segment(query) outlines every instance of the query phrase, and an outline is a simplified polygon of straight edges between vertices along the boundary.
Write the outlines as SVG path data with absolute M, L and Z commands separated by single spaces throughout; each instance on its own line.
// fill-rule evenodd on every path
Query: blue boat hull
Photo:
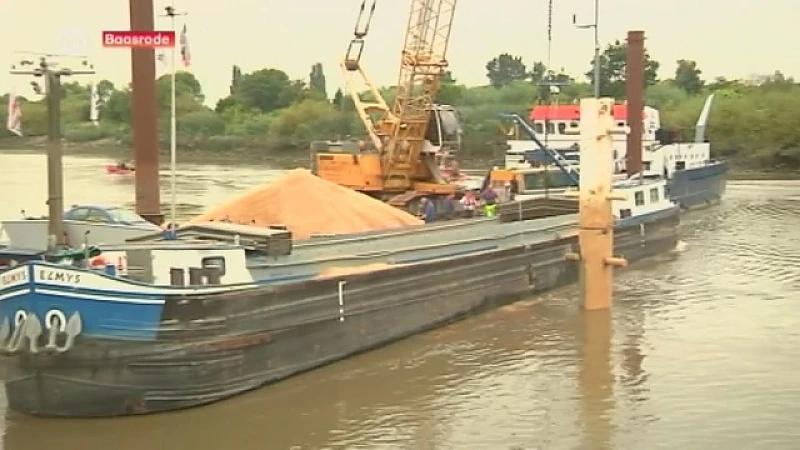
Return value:
M 94 417 L 150 413 L 191 407 L 214 402 L 464 317 L 576 281 L 579 275 L 578 265 L 565 259 L 565 254 L 578 250 L 577 234 L 573 232 L 537 243 L 501 248 L 465 256 L 447 258 L 365 273 L 357 273 L 279 285 L 267 285 L 236 291 L 190 296 L 165 293 L 154 340 L 95 334 L 80 335 L 71 350 L 62 354 L 32 354 L 24 352 L 2 357 L 2 361 L 14 374 L 6 383 L 9 407 L 16 411 L 42 416 Z M 615 250 L 632 262 L 672 250 L 678 241 L 679 211 L 677 207 L 655 214 L 629 219 L 615 227 Z M 143 322 L 152 318 L 141 316 Z
M 727 161 L 713 161 L 703 167 L 675 171 L 668 184 L 669 198 L 685 209 L 689 209 L 703 206 L 720 201 L 724 195 L 726 188 L 728 165 Z

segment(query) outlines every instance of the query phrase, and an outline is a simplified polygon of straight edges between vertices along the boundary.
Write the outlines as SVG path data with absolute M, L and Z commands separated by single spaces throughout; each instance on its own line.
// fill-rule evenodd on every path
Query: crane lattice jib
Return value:
M 458 0 L 412 0 L 404 46 L 401 55 L 400 73 L 397 85 L 396 99 L 392 108 L 395 123 L 391 124 L 390 140 L 385 156 L 390 162 L 386 167 L 400 170 L 407 169 L 418 160 L 424 144 L 425 134 L 430 116 L 435 107 L 434 103 L 441 79 L 448 67 L 446 56 L 456 4 Z

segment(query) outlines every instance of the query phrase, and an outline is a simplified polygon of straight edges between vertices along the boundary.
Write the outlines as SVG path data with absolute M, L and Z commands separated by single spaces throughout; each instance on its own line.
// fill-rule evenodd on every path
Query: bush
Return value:
M 107 125 L 95 125 L 91 123 L 80 124 L 72 125 L 66 128 L 63 133 L 63 137 L 70 142 L 83 143 L 105 139 L 114 137 L 116 132 L 115 128 Z

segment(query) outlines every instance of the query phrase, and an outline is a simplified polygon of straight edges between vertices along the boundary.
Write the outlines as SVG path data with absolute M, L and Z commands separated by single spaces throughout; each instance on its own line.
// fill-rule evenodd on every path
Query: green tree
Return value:
M 131 93 L 129 89 L 125 89 L 123 90 L 116 90 L 110 94 L 101 111 L 101 120 L 107 119 L 114 122 L 121 123 L 129 123 L 131 119 L 131 110 L 132 106 L 131 97 Z
M 701 92 L 705 83 L 701 78 L 702 71 L 697 68 L 697 63 L 694 61 L 682 59 L 677 61 L 677 66 L 674 81 L 676 86 L 682 89 L 689 95 L 695 95 Z
M 517 56 L 513 56 L 507 53 L 502 53 L 488 62 L 485 67 L 490 84 L 497 88 L 506 86 L 515 81 L 525 80 L 529 76 L 521 57 Z
M 112 93 L 116 91 L 115 85 L 111 81 L 103 79 L 105 80 L 98 81 L 96 85 L 101 104 L 108 100 Z
M 202 104 L 205 99 L 200 82 L 192 72 L 179 71 L 175 75 L 175 85 L 176 97 L 185 97 L 190 98 L 198 104 Z M 171 75 L 163 75 L 156 80 L 156 88 L 157 96 L 161 110 L 169 110 L 171 98 Z
M 538 61 L 534 63 L 529 75 L 533 83 L 538 84 L 544 79 L 547 74 L 547 66 L 542 62 Z
M 238 103 L 247 108 L 253 108 L 265 113 L 275 111 L 287 107 L 298 100 L 303 89 L 302 83 L 292 82 L 286 73 L 280 70 L 269 68 L 256 71 L 242 76 L 236 91 L 233 95 Z
M 229 93 L 231 96 L 235 93 L 238 86 L 241 80 L 242 76 L 241 68 L 237 65 L 233 65 L 232 70 L 232 76 L 231 83 L 229 89 Z
M 658 83 L 646 89 L 645 96 L 646 104 L 660 110 L 672 109 L 677 107 L 688 100 L 688 94 L 684 89 L 678 86 L 676 82 L 672 80 L 666 80 Z
M 343 102 L 344 96 L 342 91 L 340 88 L 335 91 L 335 93 L 331 102 L 335 109 L 341 111 L 343 106 Z
M 324 73 L 322 64 L 318 62 L 313 65 L 309 77 L 309 89 L 318 92 L 323 98 L 327 99 L 327 94 L 326 79 Z
M 450 71 L 446 71 L 444 75 L 441 77 L 439 89 L 436 98 L 435 103 L 453 105 L 458 104 L 463 96 L 466 87 L 462 85 L 457 84 L 457 82 Z
M 356 126 L 353 115 L 336 111 L 329 101 L 310 99 L 281 110 L 270 124 L 268 136 L 271 141 L 286 149 L 307 149 L 311 141 L 323 139 L 329 139 L 349 135 Z
M 613 44 L 609 44 L 600 56 L 600 95 L 620 99 L 624 99 L 626 94 L 625 85 L 625 73 L 627 62 L 627 43 L 617 40 Z M 645 50 L 644 72 L 645 88 L 654 85 L 658 80 L 657 72 L 661 64 L 651 59 L 649 53 Z M 591 60 L 592 68 L 585 75 L 589 81 L 594 79 L 594 59 Z

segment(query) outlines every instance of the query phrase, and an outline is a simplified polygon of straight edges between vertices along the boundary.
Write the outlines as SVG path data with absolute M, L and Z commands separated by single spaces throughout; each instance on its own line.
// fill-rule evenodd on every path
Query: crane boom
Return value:
M 354 107 L 365 127 L 372 145 L 367 145 L 363 142 L 312 142 L 312 171 L 321 178 L 387 201 L 392 205 L 412 210 L 422 197 L 429 197 L 438 202 L 457 191 L 459 186 L 447 182 L 439 171 L 437 158 L 460 146 L 461 132 L 457 113 L 451 106 L 434 104 L 443 77 L 447 72 L 448 62 L 446 57 L 454 13 L 457 0 L 407 0 L 411 5 L 400 62 L 400 70 L 394 102 L 390 106 L 362 67 L 361 58 L 377 0 L 361 0 L 361 6 L 354 30 L 354 34 L 341 65 L 346 89 L 352 98 Z
M 422 155 L 430 152 L 435 148 L 426 148 L 426 135 L 431 116 L 435 111 L 435 99 L 438 92 L 441 80 L 448 66 L 446 57 L 455 9 L 457 0 L 412 0 L 404 45 L 401 53 L 400 72 L 396 90 L 396 97 L 391 112 L 392 121 L 386 124 L 390 129 L 385 130 L 390 137 L 385 146 L 383 156 L 384 177 L 387 188 L 412 185 L 412 176 L 421 169 L 418 165 L 425 158 L 433 155 Z
M 412 189 L 416 181 L 438 184 L 444 183 L 435 166 L 433 155 L 442 143 L 426 139 L 432 115 L 437 113 L 435 102 L 441 79 L 448 67 L 446 55 L 457 0 L 412 0 L 400 63 L 400 71 L 394 104 L 390 107 L 361 65 L 364 42 L 376 6 L 373 0 L 367 14 L 367 0 L 363 0 L 354 33 L 345 58 L 341 64 L 347 89 L 352 97 L 357 113 L 367 129 L 371 142 L 380 155 L 380 169 L 383 188 L 389 191 L 398 191 Z M 364 86 L 372 99 L 366 100 L 361 97 Z M 355 85 L 356 75 L 360 75 L 362 86 Z

